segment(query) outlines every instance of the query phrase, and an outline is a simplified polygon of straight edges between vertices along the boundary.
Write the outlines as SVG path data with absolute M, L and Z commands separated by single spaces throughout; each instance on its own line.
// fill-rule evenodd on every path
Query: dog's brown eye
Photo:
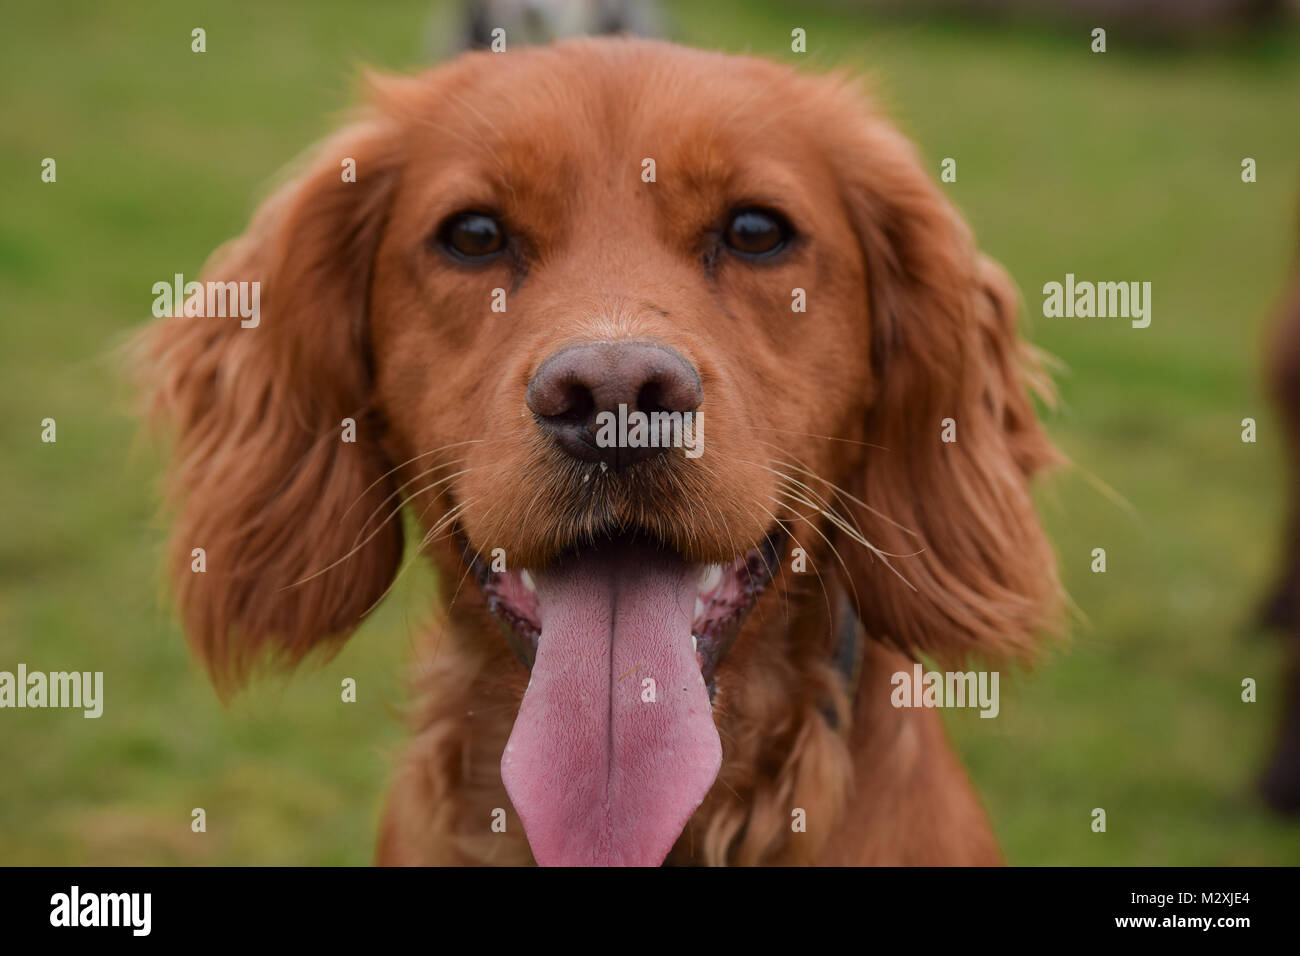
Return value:
M 461 257 L 469 259 L 479 259 L 494 255 L 502 250 L 505 244 L 504 230 L 498 220 L 486 213 L 466 212 L 453 216 L 445 222 L 439 231 L 439 240 L 444 247 Z
M 790 238 L 791 230 L 787 223 L 776 214 L 759 208 L 746 208 L 733 213 L 724 235 L 728 247 L 745 256 L 765 256 L 780 250 Z

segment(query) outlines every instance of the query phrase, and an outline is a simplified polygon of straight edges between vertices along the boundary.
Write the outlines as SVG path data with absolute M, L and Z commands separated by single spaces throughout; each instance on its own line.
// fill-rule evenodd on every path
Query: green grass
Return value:
M 1034 341 L 1063 360 L 1060 409 L 1047 415 L 1052 435 L 1077 465 L 1045 483 L 1041 503 L 1078 613 L 1070 643 L 1052 649 L 1035 672 L 1003 680 L 1001 717 L 991 721 L 959 713 L 949 723 L 1013 863 L 1223 864 L 1300 862 L 1300 831 L 1265 814 L 1250 790 L 1277 719 L 1279 653 L 1247 626 L 1274 563 L 1285 489 L 1275 417 L 1262 399 L 1258 373 L 1267 317 L 1288 272 L 1300 171 L 1300 37 L 1278 32 L 1252 45 L 1174 52 L 1134 48 L 1115 30 L 1106 55 L 1088 53 L 1085 32 L 919 21 L 874 21 L 832 7 L 786 13 L 775 3 L 674 4 L 681 40 L 872 74 L 886 104 L 937 170 L 942 156 L 958 159 L 958 182 L 943 186 L 1026 293 Z M 0 183 L 0 668 L 104 670 L 106 715 L 96 722 L 69 711 L 0 712 L 0 863 L 360 863 L 368 860 L 392 752 L 402 743 L 403 665 L 427 610 L 428 576 L 415 571 L 333 662 L 260 688 L 223 709 L 189 656 L 158 584 L 163 531 L 154 517 L 158 453 L 139 442 L 112 350 L 148 317 L 151 282 L 179 271 L 193 275 L 217 243 L 237 233 L 278 169 L 330 129 L 352 101 L 359 64 L 402 70 L 422 63 L 430 46 L 426 2 L 386 4 L 79 4 L 62 14 L 45 5 L 8 6 L 0 39 Z M 1115 320 L 1042 319 L 1040 288 L 1065 276 L 1152 281 L 1155 317 L 1146 331 Z M 789 53 L 790 27 L 809 30 L 809 55 Z M 358 679 L 359 703 L 339 704 L 342 677 Z M 1240 183 L 1241 157 L 1259 161 L 1259 183 Z M 1260 421 L 1258 444 L 1239 441 L 1241 418 Z M 1108 573 L 1089 573 L 1091 548 L 1107 548 Z M 1260 703 L 1240 702 L 1240 680 L 1258 679 Z M 58 420 L 58 444 L 38 441 L 42 418 Z M 192 27 L 207 28 L 208 53 L 189 52 Z M 58 160 L 58 183 L 39 182 L 42 157 Z M 190 833 L 191 808 L 207 810 L 208 833 Z M 1090 832 L 1091 808 L 1107 809 L 1108 833 Z M 1099 493 L 1089 475 L 1118 491 L 1132 512 Z

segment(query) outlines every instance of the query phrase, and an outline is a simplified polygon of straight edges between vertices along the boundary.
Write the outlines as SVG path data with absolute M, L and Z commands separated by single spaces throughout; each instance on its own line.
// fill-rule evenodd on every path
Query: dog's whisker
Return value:
M 823 515 L 857 542 L 881 558 L 911 558 L 923 553 L 923 549 L 907 554 L 899 554 L 884 551 L 873 544 L 855 528 L 845 523 L 838 514 L 820 507 L 816 502 L 810 500 L 792 487 L 778 488 L 778 493 L 786 495 Z
M 454 606 L 457 599 L 474 563 L 480 559 L 485 545 L 480 545 L 475 551 L 473 562 L 463 562 L 465 567 L 458 581 L 456 589 L 447 604 L 448 614 Z M 493 503 L 482 516 L 481 523 L 485 523 L 492 512 L 500 502 Z
M 768 426 L 754 425 L 748 426 L 756 429 L 774 431 L 801 437 L 805 437 L 856 445 L 888 452 L 889 448 L 874 443 L 834 436 Z
M 851 493 L 844 488 L 821 475 L 797 464 L 774 459 L 775 463 L 784 467 L 789 467 L 811 478 L 824 484 L 834 492 L 837 498 L 846 498 L 861 507 L 907 534 L 914 536 L 918 536 L 917 532 L 907 527 Z M 773 443 L 760 439 L 755 439 L 761 443 L 782 453 L 788 454 L 788 451 Z
M 853 593 L 854 606 L 860 606 L 860 604 L 852 576 L 839 551 L 829 537 L 811 520 L 788 505 L 785 505 L 801 520 L 805 521 L 823 540 L 844 571 L 844 579 L 848 584 Z M 780 504 L 784 504 L 777 499 L 770 498 Z
M 816 499 L 822 507 L 834 512 L 847 522 L 856 528 L 856 523 L 851 518 L 840 515 L 835 505 L 809 485 L 782 471 L 774 469 L 769 465 L 750 462 L 766 469 L 794 486 L 801 487 Z M 839 492 L 843 490 L 833 483 L 804 468 L 774 459 L 775 463 L 785 467 L 791 467 L 826 485 L 836 498 L 840 497 Z M 858 501 L 868 510 L 904 531 L 909 531 L 901 525 L 862 502 Z M 758 439 L 761 443 L 779 451 L 784 450 L 771 443 Z M 858 528 L 858 534 L 862 533 Z
M 837 523 L 837 527 L 841 527 L 854 540 L 868 549 L 884 563 L 886 567 L 914 592 L 918 590 L 899 570 L 895 568 L 889 558 L 894 557 L 913 557 L 922 552 L 909 555 L 895 555 L 886 553 L 875 546 L 847 525 Z M 790 489 L 780 489 L 777 493 L 784 493 L 821 513 L 836 524 L 836 518 L 824 510 L 802 498 L 791 493 Z M 815 526 L 807 517 L 799 513 L 802 519 Z
M 787 633 L 790 625 L 790 610 L 789 606 L 790 592 L 789 585 L 778 588 L 781 596 L 786 628 Z M 756 500 L 752 500 L 753 504 L 768 515 L 771 520 L 771 527 L 781 527 L 788 535 L 789 533 L 784 524 L 768 509 L 763 506 Z M 778 562 L 781 566 L 782 577 L 784 577 L 784 564 L 780 560 L 781 555 L 778 555 Z M 796 540 L 795 542 L 796 547 L 802 547 Z M 790 539 L 794 540 L 792 534 Z
M 377 485 L 402 468 L 419 460 L 447 450 L 469 444 L 482 443 L 489 440 L 485 439 L 473 439 L 447 444 L 439 447 L 413 456 L 389 469 L 369 484 L 347 508 L 342 517 L 346 518 L 353 508 Z
M 809 506 L 815 508 L 825 514 L 829 518 L 834 517 L 844 524 L 852 524 L 849 520 L 840 514 L 833 504 L 809 485 L 782 471 L 761 464 L 758 466 L 764 468 L 781 479 L 792 492 L 796 488 L 800 488 L 816 501 L 808 501 Z M 859 531 L 854 524 L 854 534 L 859 537 L 866 537 Z
M 356 544 L 345 554 L 328 565 L 305 577 L 286 586 L 282 590 L 297 587 L 314 579 L 345 562 L 366 546 L 377 535 L 386 527 L 388 523 L 399 515 L 409 501 L 473 469 L 467 469 L 430 484 L 412 493 L 365 537 L 360 543 Z M 363 531 L 379 509 L 377 508 L 362 526 Z
M 865 546 L 875 551 L 880 550 L 867 541 L 864 533 L 835 509 L 834 505 L 809 485 L 779 470 L 759 462 L 735 459 L 740 462 L 764 469 L 779 478 L 788 486 L 787 490 L 793 492 L 797 485 L 817 501 L 804 500 L 805 504 L 823 514 Z M 891 557 L 902 557 L 911 555 L 891 555 Z
M 806 555 L 811 553 L 797 538 L 792 529 L 773 512 L 759 501 L 754 498 L 753 503 L 770 517 L 774 525 L 778 525 L 785 528 L 795 546 L 803 551 Z M 812 562 L 812 567 L 823 595 L 829 621 L 833 617 L 833 612 L 829 592 L 817 566 L 816 562 Z M 776 504 L 791 507 L 777 500 Z M 787 621 L 788 619 L 788 596 L 787 598 Z M 784 577 L 784 565 L 781 571 Z
M 363 619 L 385 599 L 412 564 L 423 554 L 425 548 L 446 536 L 437 534 L 441 529 L 454 521 L 456 515 L 473 503 L 480 500 L 482 496 L 477 497 L 455 505 L 447 511 L 423 537 L 412 553 L 376 600 L 362 614 Z
M 852 582 L 846 565 L 834 545 L 818 527 L 786 502 L 780 501 L 769 496 L 769 499 L 794 512 L 801 519 L 810 525 L 826 542 L 845 571 L 846 578 L 852 587 Z M 731 460 L 739 463 L 753 465 L 767 470 L 786 482 L 795 480 L 784 474 L 761 463 L 750 461 L 733 456 L 726 456 Z M 828 614 L 833 616 L 828 592 L 825 583 L 815 565 L 813 570 L 817 575 L 827 606 Z M 785 524 L 776 515 L 756 500 L 752 502 L 762 509 L 771 519 L 774 524 Z M 805 500 L 805 504 L 830 518 L 830 514 L 815 504 Z M 790 531 L 792 539 L 798 547 L 802 548 L 806 553 L 811 553 L 794 536 Z M 793 490 L 780 486 L 777 491 L 789 493 Z M 865 539 L 859 534 L 854 538 L 865 543 Z M 788 615 L 788 598 L 787 600 L 787 617 Z M 855 590 L 855 603 L 856 601 L 856 588 Z M 869 544 L 865 546 L 872 548 Z M 815 491 L 811 492 L 816 495 Z
M 849 525 L 835 512 L 819 509 L 828 519 L 858 543 L 866 547 L 878 556 L 901 559 L 912 558 L 925 553 L 925 549 L 919 549 L 913 552 L 905 553 L 889 552 L 878 547 L 873 544 L 855 528 Z
M 924 549 L 909 553 L 899 553 L 887 552 L 874 545 L 866 538 L 864 533 L 843 516 L 822 496 L 807 484 L 785 473 L 764 464 L 736 459 L 744 463 L 754 465 L 765 469 L 780 478 L 789 485 L 784 491 L 823 515 L 857 542 L 870 550 L 883 560 L 889 557 L 896 558 L 911 558 L 923 553 Z M 807 491 L 816 501 L 809 500 L 806 496 L 796 493 L 796 486 Z
M 469 506 L 484 496 L 480 495 L 471 499 L 455 504 L 446 511 L 429 529 L 422 538 L 415 549 L 417 555 L 436 539 L 438 532 L 450 522 L 454 521 L 457 515 L 467 510 Z
M 452 467 L 463 463 L 464 459 L 457 460 L 423 470 L 400 485 L 375 507 L 362 525 L 357 537 L 359 538 L 375 517 L 392 499 L 400 496 L 403 489 L 421 478 L 447 467 Z M 422 494 L 434 487 L 475 470 L 471 468 L 467 468 L 449 475 L 411 495 Z M 380 525 L 380 528 L 399 513 L 407 502 L 403 500 L 398 506 Z

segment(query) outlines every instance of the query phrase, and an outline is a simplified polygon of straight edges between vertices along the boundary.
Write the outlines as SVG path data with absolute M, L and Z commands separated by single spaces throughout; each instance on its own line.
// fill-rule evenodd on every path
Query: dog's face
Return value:
M 652 46 L 593 45 L 469 58 L 401 94 L 413 114 L 401 134 L 408 155 L 374 264 L 370 319 L 379 408 L 394 430 L 398 460 L 454 443 L 465 473 L 447 483 L 451 500 L 467 504 L 459 520 L 474 550 L 503 548 L 511 565 L 536 567 L 586 537 L 641 526 L 697 562 L 726 561 L 773 529 L 778 479 L 767 468 L 778 451 L 824 473 L 834 449 L 811 435 L 841 434 L 860 418 L 871 389 L 863 255 L 830 164 L 826 115 L 811 84 L 792 90 L 788 72 L 767 64 Z M 703 448 L 620 464 L 613 455 L 583 454 L 582 437 L 547 419 L 580 418 L 594 397 L 635 408 L 642 389 L 692 392 L 642 396 L 700 416 Z M 544 364 L 569 351 L 549 373 L 555 382 L 534 384 Z M 604 354 L 571 354 L 594 346 Z
M 797 545 L 814 573 L 841 580 L 871 633 L 911 649 L 1017 651 L 1042 621 L 1055 582 L 1025 490 L 1026 476 L 1049 458 L 1021 380 L 1012 295 L 897 135 L 839 83 L 758 61 L 633 41 L 579 41 L 549 49 L 469 56 L 419 78 L 378 81 L 375 114 L 329 143 L 313 169 L 276 195 L 214 270 L 221 278 L 264 283 L 259 329 L 218 326 L 220 319 L 172 320 L 156 334 L 157 406 L 180 424 L 178 554 L 205 545 L 216 573 L 179 583 L 191 635 L 221 674 L 268 650 L 294 660 L 323 637 L 347 632 L 389 586 L 402 546 L 395 505 L 409 504 L 447 580 L 471 573 L 531 678 L 501 770 L 539 861 L 659 862 L 715 779 L 722 754 L 710 702 L 725 690 L 748 613 Z M 346 417 L 357 419 L 356 442 L 339 437 Z M 946 418 L 955 420 L 957 442 L 941 442 Z

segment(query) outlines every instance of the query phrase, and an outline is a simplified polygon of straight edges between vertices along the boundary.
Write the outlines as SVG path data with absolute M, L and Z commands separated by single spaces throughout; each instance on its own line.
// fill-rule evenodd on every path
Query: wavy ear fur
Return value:
M 869 633 L 904 650 L 958 662 L 970 655 L 1028 657 L 1039 633 L 1058 625 L 1061 601 L 1055 557 L 1041 527 L 1029 492 L 1029 477 L 1059 458 L 1037 422 L 1031 391 L 1050 399 L 1052 391 L 1035 355 L 1016 335 L 1017 293 L 1003 269 L 977 252 L 968 226 L 925 173 L 910 144 L 893 128 L 875 118 L 860 126 L 841 182 L 867 267 L 875 388 L 865 426 L 865 459 L 849 487 L 871 510 L 853 505 L 860 530 L 882 552 L 909 556 L 884 560 L 856 544 L 843 547 L 860 616 Z M 953 419 L 956 441 L 943 442 L 944 419 Z
M 168 499 L 177 511 L 171 538 L 171 576 L 188 638 L 221 689 L 238 684 L 261 657 L 281 666 L 295 663 L 322 642 L 338 646 L 392 581 L 403 548 L 399 521 L 377 525 L 397 504 L 383 501 L 394 489 L 378 436 L 381 425 L 370 411 L 366 318 L 369 275 L 399 167 L 398 137 L 379 119 L 350 126 L 323 145 L 304 173 L 275 192 L 259 209 L 245 233 L 218 251 L 205 268 L 200 281 L 260 282 L 260 317 L 256 327 L 242 327 L 239 318 L 169 317 L 154 324 L 140 337 L 138 359 L 150 417 L 175 435 Z M 343 182 L 343 158 L 356 160 L 356 182 Z M 343 442 L 343 419 L 356 420 L 356 442 Z M 196 548 L 206 551 L 206 571 L 192 571 Z

